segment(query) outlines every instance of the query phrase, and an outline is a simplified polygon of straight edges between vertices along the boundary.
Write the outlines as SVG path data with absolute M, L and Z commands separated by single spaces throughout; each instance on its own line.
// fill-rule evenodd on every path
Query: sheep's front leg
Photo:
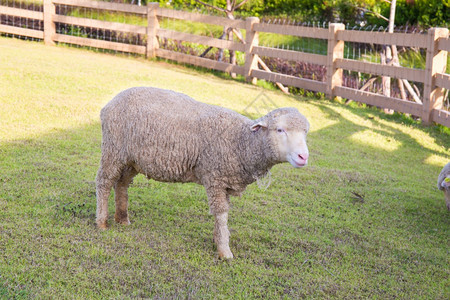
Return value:
M 227 223 L 228 219 L 228 212 L 223 212 L 215 215 L 214 239 L 217 246 L 219 257 L 223 259 L 232 259 L 233 255 L 230 249 L 229 245 L 229 241 L 230 233 L 228 229 Z
M 207 189 L 207 193 L 210 207 L 210 211 L 215 217 L 215 223 L 213 235 L 214 237 L 214 241 L 216 244 L 218 252 L 220 258 L 225 259 L 232 259 L 233 255 L 229 247 L 229 243 L 230 233 L 227 224 L 228 220 L 229 202 L 229 197 L 226 192 L 220 189 L 216 189 Z

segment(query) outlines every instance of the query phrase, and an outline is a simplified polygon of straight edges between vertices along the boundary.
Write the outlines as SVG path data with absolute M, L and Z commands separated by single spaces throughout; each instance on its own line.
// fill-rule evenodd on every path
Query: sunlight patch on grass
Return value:
M 390 152 L 396 151 L 401 146 L 400 142 L 391 137 L 387 137 L 368 129 L 361 131 L 357 132 L 350 136 L 349 139 L 356 143 L 363 145 L 368 145 L 372 147 Z
M 417 143 L 423 147 L 430 150 L 436 151 L 440 153 L 449 155 L 450 147 L 448 144 L 446 148 L 444 145 L 439 145 L 435 140 L 429 133 L 424 131 L 419 128 L 411 126 L 405 126 L 405 124 L 396 123 L 385 120 L 380 119 L 378 122 L 386 127 L 390 127 L 395 130 L 407 135 Z
M 435 166 L 441 167 L 441 168 L 445 165 L 448 160 L 449 162 L 449 158 L 444 156 L 433 154 L 429 155 L 424 161 L 424 163 Z
M 315 132 L 323 130 L 324 128 L 331 127 L 339 122 L 340 121 L 335 118 L 329 118 L 326 113 L 322 111 L 317 107 L 312 107 L 316 109 L 310 109 L 307 114 L 313 116 L 309 119 L 310 123 L 310 132 Z
M 373 123 L 371 119 L 369 118 L 365 118 L 356 114 L 351 111 L 346 109 L 342 106 L 336 107 L 338 106 L 329 106 L 329 110 L 330 109 L 336 112 L 339 116 L 356 125 L 365 127 L 369 128 L 373 128 Z

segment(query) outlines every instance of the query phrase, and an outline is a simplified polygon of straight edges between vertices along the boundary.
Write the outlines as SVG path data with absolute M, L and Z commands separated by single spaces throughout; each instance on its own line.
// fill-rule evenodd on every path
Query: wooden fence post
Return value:
M 251 82 L 256 85 L 257 78 L 251 76 L 252 69 L 258 69 L 258 61 L 257 59 L 258 55 L 252 53 L 253 47 L 258 46 L 259 42 L 259 33 L 253 30 L 253 25 L 260 22 L 259 18 L 255 17 L 250 17 L 246 19 L 246 28 L 245 61 L 245 66 L 244 64 L 245 71 L 245 75 L 247 82 L 253 81 Z
M 435 87 L 435 77 L 436 73 L 446 73 L 447 55 L 447 51 L 442 51 L 438 49 L 438 42 L 439 38 L 447 38 L 449 33 L 448 28 L 431 28 L 428 32 L 428 36 L 427 41 L 428 43 L 426 55 L 426 61 L 424 85 L 423 110 L 422 120 L 424 124 L 429 125 L 432 123 L 432 111 L 434 108 L 442 108 L 445 89 L 440 87 Z
M 337 40 L 337 32 L 341 30 L 345 30 L 345 25 L 338 23 L 333 23 L 329 25 L 328 41 L 326 78 L 327 78 L 326 85 L 327 83 L 327 94 L 330 99 L 333 99 L 335 95 L 334 90 L 335 86 L 341 86 L 342 84 L 343 70 L 336 68 L 336 59 L 343 58 L 344 50 L 344 41 L 340 40 Z
M 44 0 L 43 4 L 43 9 L 44 41 L 45 45 L 55 45 L 55 44 L 53 40 L 53 36 L 56 32 L 56 27 L 54 22 L 53 21 L 53 15 L 55 15 L 56 11 L 55 6 L 52 0 Z
M 146 57 L 148 58 L 152 58 L 156 57 L 156 51 L 159 47 L 159 43 L 157 38 L 157 34 L 159 27 L 159 23 L 157 17 L 157 11 L 160 3 L 154 2 L 149 2 L 147 5 L 147 18 L 148 22 L 147 29 L 147 34 Z

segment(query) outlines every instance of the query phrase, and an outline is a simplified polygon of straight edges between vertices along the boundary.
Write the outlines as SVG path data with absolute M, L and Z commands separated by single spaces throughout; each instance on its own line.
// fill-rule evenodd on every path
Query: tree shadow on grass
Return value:
M 129 281 L 129 272 L 150 282 L 156 277 L 171 271 L 180 283 L 180 290 L 190 276 L 196 276 L 195 269 L 182 274 L 179 268 L 182 263 L 178 256 L 204 256 L 210 254 L 213 258 L 212 239 L 213 222 L 208 213 L 207 202 L 198 199 L 207 196 L 192 186 L 161 184 L 139 177 L 130 189 L 130 214 L 133 218 L 131 226 L 116 225 L 114 221 L 114 201 L 111 194 L 109 205 L 111 229 L 104 231 L 97 230 L 95 223 L 96 201 L 95 194 L 95 178 L 101 155 L 101 131 L 99 122 L 77 128 L 51 131 L 38 137 L 0 143 L 0 238 L 0 251 L 7 262 L 0 270 L 5 269 L 4 278 L 11 279 L 6 290 L 12 295 L 21 294 L 14 286 L 29 287 L 33 294 L 37 288 L 49 292 L 48 279 L 64 283 L 73 279 L 78 285 L 79 269 L 96 274 L 89 281 L 93 284 L 90 288 L 95 289 L 102 286 L 98 280 L 108 280 L 110 272 Z M 130 293 L 130 285 L 115 288 Z M 54 288 L 60 289 L 64 287 L 55 283 Z M 19 268 L 15 275 L 11 273 L 15 268 Z M 126 267 L 121 270 L 113 265 Z M 135 288 L 143 286 L 136 283 Z M 69 265 L 75 261 L 76 266 Z M 87 282 L 80 279 L 83 285 Z M 165 281 L 161 279 L 157 285 Z
M 62 130 L 54 130 L 37 138 L 32 138 L 0 143 L 0 207 L 4 208 L 0 214 L 5 216 L 5 224 L 0 224 L 0 229 L 13 231 L 18 227 L 28 228 L 39 227 L 53 227 L 55 231 L 64 231 L 64 228 L 80 228 L 98 234 L 95 223 L 96 205 L 96 192 L 95 179 L 101 155 L 101 127 L 99 123 L 93 123 L 79 128 Z M 145 229 L 151 229 L 161 235 L 173 235 L 184 226 L 196 227 L 199 241 L 210 241 L 213 225 L 212 219 L 208 212 L 206 197 L 202 187 L 194 184 L 176 184 L 161 183 L 145 179 L 142 175 L 138 175 L 129 190 L 131 228 L 116 224 L 114 220 L 114 188 L 109 199 L 109 223 L 113 231 L 126 231 L 133 232 Z M 189 239 L 199 250 L 210 249 L 201 243 L 195 243 L 193 239 Z M 201 236 L 206 226 L 211 232 L 209 236 Z M 185 218 L 188 214 L 192 218 Z
M 211 238 L 213 223 L 207 209 L 206 197 L 201 186 L 159 183 L 138 178 L 130 190 L 130 214 L 135 218 L 131 227 L 114 226 L 104 234 L 95 229 L 95 177 L 99 163 L 101 138 L 100 124 L 94 123 L 79 128 L 53 131 L 38 138 L 0 143 L 0 194 L 1 234 L 10 246 L 0 245 L 6 256 L 29 265 L 37 262 L 49 264 L 53 275 L 66 278 L 67 270 L 63 270 L 61 258 L 68 255 L 59 248 L 70 248 L 78 262 L 82 262 L 93 269 L 111 271 L 125 281 L 131 278 L 122 276 L 109 261 L 119 264 L 125 256 L 129 263 L 140 270 L 145 269 L 145 280 L 159 274 L 160 283 L 165 275 L 175 273 L 180 282 L 193 277 L 200 282 L 206 282 L 198 270 L 182 263 L 180 257 L 194 257 L 199 261 L 214 253 Z M 307 182 L 322 180 L 311 193 L 316 193 L 314 211 L 307 215 L 315 224 L 303 224 L 302 233 L 310 231 L 310 235 L 325 234 L 315 239 L 317 247 L 301 255 L 321 258 L 322 244 L 331 240 L 327 247 L 346 257 L 348 249 L 341 244 L 361 252 L 368 251 L 373 257 L 386 256 L 388 261 L 382 267 L 399 256 L 408 261 L 416 251 L 421 260 L 428 260 L 436 266 L 441 254 L 434 256 L 419 249 L 420 241 L 425 240 L 439 250 L 448 233 L 448 214 L 434 182 L 440 167 L 425 162 L 430 155 L 445 156 L 445 152 L 422 146 L 413 135 L 402 129 L 376 111 L 346 108 L 330 103 L 308 102 L 320 110 L 333 124 L 310 133 L 311 166 L 302 170 L 302 178 Z M 272 206 L 272 199 L 266 199 L 266 205 L 280 212 L 270 212 L 275 224 L 285 224 L 277 218 L 285 213 L 308 214 L 303 210 L 311 208 L 304 203 L 285 210 Z M 363 144 L 354 136 L 359 133 L 372 134 L 396 141 L 395 147 L 384 149 L 372 141 Z M 250 236 L 263 245 L 270 245 L 274 254 L 281 255 L 270 237 L 272 233 L 255 231 L 248 234 L 238 231 L 234 236 Z M 281 180 L 294 182 L 283 186 L 286 196 L 298 194 L 296 173 L 290 173 Z M 409 241 L 414 247 L 404 249 L 389 245 L 389 239 L 372 248 L 371 244 L 386 237 Z M 278 238 L 289 251 L 291 245 L 300 245 L 297 238 L 286 238 L 282 235 L 288 228 L 280 225 Z M 364 194 L 364 202 L 353 203 L 350 198 L 344 198 L 353 189 Z M 245 211 L 236 223 L 248 224 L 246 217 L 256 204 L 241 207 Z M 439 146 L 446 145 L 449 137 L 430 134 Z M 297 205 L 297 199 L 282 199 L 281 205 Z M 249 253 L 241 261 L 257 261 L 255 254 Z M 284 257 L 279 266 L 270 268 L 282 268 L 284 261 L 292 262 L 292 257 Z M 336 270 L 339 266 L 331 258 L 328 263 Z M 418 130 L 427 132 L 428 128 L 412 125 Z M 243 202 L 255 198 L 250 195 L 244 197 Z M 248 238 L 250 245 L 241 252 L 255 247 Z M 257 239 L 267 235 L 267 243 Z M 251 220 L 257 229 L 261 223 Z M 96 250 L 95 244 L 100 244 L 102 250 Z M 111 211 L 115 202 L 110 197 Z M 268 262 L 273 262 L 274 257 L 268 257 Z M 320 184 L 329 185 L 321 190 Z M 23 252 L 14 254 L 16 248 Z M 167 265 L 160 268 L 160 261 Z M 389 249 L 377 249 L 380 245 Z M 364 180 L 358 181 L 365 172 Z M 416 173 L 425 178 L 414 177 Z M 339 176 L 348 176 L 344 181 Z
M 95 170 L 98 166 L 101 138 L 98 124 L 91 124 L 80 128 L 63 130 L 54 130 L 37 138 L 29 138 L 8 142 L 0 143 L 0 152 L 2 163 L 0 173 L 0 177 L 3 183 L 2 196 L 9 206 L 13 204 L 21 207 L 46 207 L 56 215 L 75 216 L 92 219 L 92 213 L 87 211 L 93 208 L 93 198 L 95 198 L 95 187 L 94 182 Z
M 373 198 L 368 197 L 362 201 L 381 201 L 380 209 L 394 210 L 392 214 L 384 220 L 389 223 L 390 218 L 405 217 L 400 226 L 410 227 L 417 232 L 429 232 L 433 227 L 445 232 L 449 225 L 448 213 L 445 207 L 443 195 L 436 187 L 437 178 L 442 166 L 448 162 L 449 156 L 450 135 L 440 132 L 434 127 L 426 127 L 419 124 L 412 124 L 404 125 L 403 120 L 387 115 L 375 109 L 362 109 L 347 107 L 332 103 L 314 102 L 307 102 L 317 107 L 325 114 L 327 119 L 335 120 L 334 124 L 312 132 L 308 136 L 311 143 L 311 150 L 312 166 L 316 165 L 329 171 L 335 169 L 346 170 L 370 175 L 374 183 L 365 187 L 365 192 Z M 313 160 L 315 151 L 319 152 L 317 160 Z M 354 201 L 355 197 L 348 195 Z
M 316 103 L 312 104 L 317 107 L 330 119 L 338 121 L 330 126 L 311 133 L 311 137 L 315 137 L 320 138 L 324 131 L 336 133 L 332 136 L 337 147 L 353 146 L 366 153 L 379 153 L 381 157 L 385 157 L 384 161 L 389 161 L 389 157 L 399 157 L 398 166 L 410 166 L 412 170 L 426 166 L 435 166 L 433 178 L 438 176 L 436 173 L 446 162 L 444 158 L 450 154 L 450 135 L 445 133 L 441 133 L 434 127 L 426 127 L 419 124 L 409 124 L 405 125 L 402 120 L 398 120 L 375 109 L 358 109 L 320 103 Z M 442 161 L 432 164 L 426 161 L 433 155 L 442 157 Z M 364 138 L 365 133 L 369 135 L 374 133 L 373 137 L 386 137 L 378 141 L 371 137 Z M 411 174 L 409 169 L 407 172 Z
M 397 113 L 390 115 L 385 113 L 374 107 L 370 108 L 368 107 L 364 108 L 345 106 L 338 104 L 334 104 L 331 102 L 326 101 L 313 103 L 331 118 L 338 118 L 342 121 L 347 121 L 342 125 L 353 125 L 358 126 L 358 124 L 348 118 L 342 118 L 341 114 L 330 107 L 338 107 L 346 110 L 355 116 L 362 118 L 366 121 L 372 122 L 371 123 L 372 128 L 368 128 L 368 126 L 360 125 L 359 126 L 374 130 L 373 127 L 378 127 L 378 133 L 398 137 L 403 140 L 407 140 L 418 146 L 423 147 L 418 141 L 409 134 L 404 131 L 411 129 L 415 129 L 429 135 L 433 142 L 443 148 L 440 152 L 429 149 L 430 154 L 439 154 L 444 155 L 450 151 L 450 134 L 443 132 L 436 126 L 425 126 L 414 120 L 410 117 Z M 399 130 L 398 127 L 404 127 L 403 131 Z M 390 132 L 394 130 L 394 134 Z M 326 104 L 327 103 L 331 104 L 331 106 Z
M 360 165 L 366 163 L 377 169 L 373 171 L 374 176 L 386 176 L 394 181 L 400 178 L 408 182 L 396 184 L 399 188 L 418 187 L 420 191 L 430 191 L 428 202 L 435 199 L 439 193 L 435 188 L 435 182 L 441 166 L 426 163 L 430 156 L 446 157 L 448 150 L 443 147 L 450 145 L 450 136 L 446 134 L 438 134 L 434 128 L 417 125 L 409 125 L 412 129 L 425 132 L 441 149 L 434 147 L 425 147 L 417 139 L 407 132 L 408 126 L 399 127 L 401 121 L 395 120 L 376 110 L 350 108 L 331 103 L 309 101 L 308 104 L 319 108 L 326 118 L 336 121 L 333 125 L 310 132 L 309 137 L 313 165 L 326 168 L 367 172 L 366 168 Z M 80 128 L 56 131 L 44 135 L 36 139 L 27 139 L 1 144 L 0 149 L 3 162 L 0 171 L 3 188 L 2 192 L 4 199 L 14 201 L 23 199 L 43 205 L 49 201 L 61 212 L 92 219 L 95 208 L 95 177 L 100 157 L 101 131 L 98 122 Z M 375 141 L 359 139 L 369 133 L 383 140 L 384 144 L 394 144 L 386 149 L 377 146 Z M 418 174 L 422 177 L 425 170 L 426 178 L 411 178 Z

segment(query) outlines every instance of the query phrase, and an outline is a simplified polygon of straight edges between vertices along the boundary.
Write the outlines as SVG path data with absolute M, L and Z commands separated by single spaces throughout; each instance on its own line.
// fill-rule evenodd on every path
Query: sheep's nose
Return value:
M 308 153 L 304 153 L 302 154 L 298 154 L 298 157 L 302 160 L 306 160 L 304 161 L 308 160 L 309 155 Z

